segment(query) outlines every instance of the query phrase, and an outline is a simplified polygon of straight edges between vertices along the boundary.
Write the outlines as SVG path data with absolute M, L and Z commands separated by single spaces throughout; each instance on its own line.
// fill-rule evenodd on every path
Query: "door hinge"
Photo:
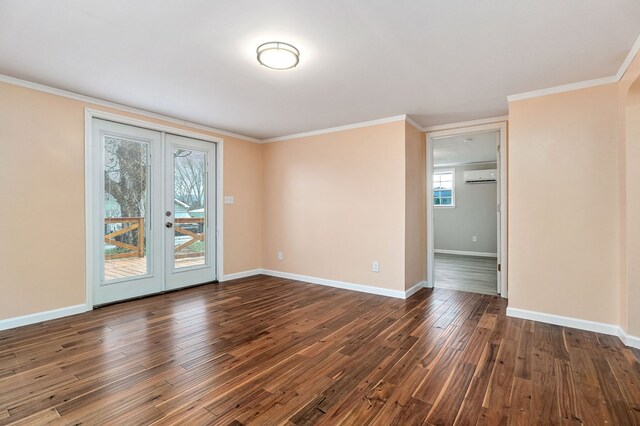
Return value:
M 497 271 L 500 272 L 501 272 L 501 264 L 498 263 L 497 266 Z

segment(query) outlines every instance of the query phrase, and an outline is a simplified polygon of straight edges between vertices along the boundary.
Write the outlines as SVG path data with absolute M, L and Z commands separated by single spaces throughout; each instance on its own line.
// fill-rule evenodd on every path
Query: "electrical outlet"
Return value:
M 277 254 L 277 259 L 280 261 L 282 261 L 284 258 L 283 252 L 281 251 L 280 250 Z
M 472 236 L 472 240 L 473 242 L 477 242 L 477 236 Z
M 372 264 L 372 271 L 377 273 L 378 272 L 380 271 L 380 266 L 378 261 L 373 261 Z
M 235 200 L 234 201 L 234 196 L 226 195 L 224 197 L 224 204 L 234 204 Z

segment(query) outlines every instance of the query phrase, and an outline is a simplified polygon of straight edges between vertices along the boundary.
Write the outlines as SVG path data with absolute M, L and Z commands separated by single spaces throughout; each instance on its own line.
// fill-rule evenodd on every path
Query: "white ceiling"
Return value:
M 309 0 L 247 1 L 197 0 L 1 0 L 0 5 L 0 73 L 43 84 L 259 138 L 266 138 L 406 114 L 425 126 L 503 115 L 507 113 L 507 95 L 612 75 L 616 73 L 640 33 L 640 0 L 495 0 L 475 1 Z M 301 50 L 300 67 L 289 71 L 272 71 L 259 66 L 254 53 L 260 43 L 275 40 L 292 43 Z
M 497 161 L 497 151 L 496 153 L 498 132 L 490 132 L 478 133 L 447 137 L 438 139 L 433 142 L 433 149 L 434 167 L 442 166 Z

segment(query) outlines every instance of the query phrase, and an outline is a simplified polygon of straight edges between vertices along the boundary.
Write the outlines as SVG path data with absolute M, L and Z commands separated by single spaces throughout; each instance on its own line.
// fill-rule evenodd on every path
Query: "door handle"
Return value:
M 166 222 L 165 224 L 166 228 L 171 228 L 173 227 L 173 223 L 171 222 Z

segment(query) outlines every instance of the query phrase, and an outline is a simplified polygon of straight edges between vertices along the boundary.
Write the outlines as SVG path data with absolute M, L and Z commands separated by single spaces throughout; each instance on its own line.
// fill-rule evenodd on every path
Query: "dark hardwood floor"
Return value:
M 0 332 L 0 424 L 18 423 L 31 424 L 211 424 L 230 425 L 253 424 L 354 424 L 405 425 L 546 424 L 640 425 L 640 365 L 638 352 L 625 347 L 618 338 L 505 317 L 506 300 L 493 296 L 439 289 L 423 289 L 406 301 L 260 276 L 217 285 L 209 285 L 111 306 L 61 320 Z

